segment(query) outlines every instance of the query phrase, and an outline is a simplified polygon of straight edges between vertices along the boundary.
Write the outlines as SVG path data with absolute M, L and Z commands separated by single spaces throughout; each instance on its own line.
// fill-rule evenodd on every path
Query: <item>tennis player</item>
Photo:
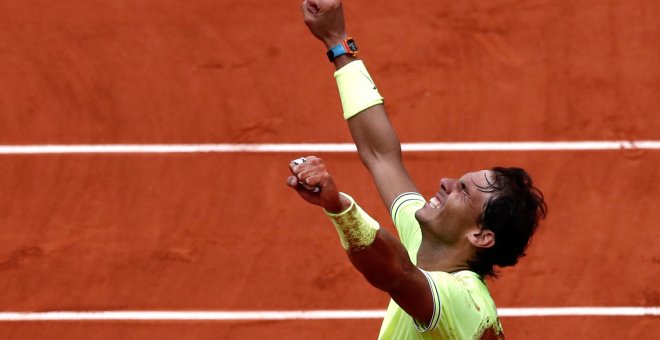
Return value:
M 467 173 L 456 179 L 444 178 L 440 180 L 438 190 L 427 200 L 419 192 L 402 163 L 400 143 L 386 115 L 382 97 L 358 54 L 356 42 L 346 34 L 341 0 L 303 0 L 302 7 L 304 20 L 313 35 L 326 45 L 328 59 L 335 64 L 335 74 L 345 117 L 362 161 L 370 172 L 398 231 L 399 239 L 380 227 L 349 195 L 339 192 L 322 159 L 311 156 L 292 161 L 290 167 L 292 174 L 286 181 L 305 201 L 323 207 L 335 227 L 351 262 L 373 286 L 388 293 L 392 298 L 380 331 L 380 339 L 503 339 L 504 335 L 494 304 L 484 280 L 488 276 L 497 277 L 496 267 L 514 266 L 524 254 L 540 218 L 545 217 L 546 207 L 542 193 L 533 186 L 531 178 L 523 169 L 499 167 Z

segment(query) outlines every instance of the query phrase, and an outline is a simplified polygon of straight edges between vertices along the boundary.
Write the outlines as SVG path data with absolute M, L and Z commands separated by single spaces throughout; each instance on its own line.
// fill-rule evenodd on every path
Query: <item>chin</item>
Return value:
M 432 216 L 434 212 L 434 209 L 426 205 L 424 207 L 420 209 L 415 212 L 415 217 L 417 221 L 421 224 L 424 224 L 432 219 Z

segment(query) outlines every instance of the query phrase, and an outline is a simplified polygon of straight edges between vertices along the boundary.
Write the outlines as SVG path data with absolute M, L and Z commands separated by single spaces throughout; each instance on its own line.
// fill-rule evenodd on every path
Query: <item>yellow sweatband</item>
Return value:
M 338 214 L 334 214 L 326 211 L 326 213 L 335 227 L 339 235 L 342 246 L 346 250 L 354 252 L 359 251 L 364 249 L 373 243 L 380 228 L 379 223 L 360 208 L 355 202 L 353 198 L 346 194 L 340 193 L 351 201 L 350 207 L 344 211 Z
M 344 118 L 347 120 L 362 111 L 372 106 L 383 103 L 383 98 L 380 94 L 375 84 L 371 78 L 364 64 L 361 60 L 356 60 L 344 66 L 335 72 L 334 75 L 337 83 L 344 113 Z

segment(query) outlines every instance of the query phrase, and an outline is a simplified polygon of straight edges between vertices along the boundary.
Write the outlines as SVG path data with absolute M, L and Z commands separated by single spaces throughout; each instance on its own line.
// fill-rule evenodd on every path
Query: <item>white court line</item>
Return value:
M 382 319 L 385 314 L 385 310 L 312 310 L 308 311 L 106 311 L 72 312 L 55 311 L 51 312 L 0 312 L 0 322 L 7 321 L 13 322 L 20 321 L 133 321 L 137 320 L 148 321 L 213 321 L 278 320 L 317 320 L 340 319 Z M 545 307 L 541 308 L 498 308 L 498 314 L 502 317 L 531 317 L 556 316 L 660 316 L 660 307 Z
M 101 153 L 236 153 L 247 152 L 270 153 L 293 152 L 356 152 L 356 147 L 351 143 L 284 143 L 274 144 L 113 144 L 53 145 L 0 145 L 0 154 L 78 154 Z M 402 143 L 402 150 L 412 152 L 465 151 L 568 151 L 591 150 L 634 150 L 638 149 L 653 150 L 660 150 L 660 141 L 632 141 L 620 140 L 618 141 L 567 141 L 545 142 L 467 142 L 445 143 Z

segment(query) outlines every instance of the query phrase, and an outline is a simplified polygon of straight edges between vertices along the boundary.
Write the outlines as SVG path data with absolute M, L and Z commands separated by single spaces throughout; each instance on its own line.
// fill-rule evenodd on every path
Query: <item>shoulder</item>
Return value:
M 421 208 L 425 203 L 425 201 L 422 195 L 416 192 L 408 192 L 401 194 L 395 198 L 390 207 L 390 213 L 395 223 L 398 219 L 403 217 L 407 210 L 411 208 L 413 212 Z
M 416 253 L 421 241 L 421 233 L 419 224 L 415 217 L 415 212 L 424 206 L 425 201 L 419 193 L 413 192 L 408 192 L 400 195 L 394 200 L 390 208 L 391 217 L 397 230 L 402 243 L 411 254 L 411 260 L 416 264 Z

